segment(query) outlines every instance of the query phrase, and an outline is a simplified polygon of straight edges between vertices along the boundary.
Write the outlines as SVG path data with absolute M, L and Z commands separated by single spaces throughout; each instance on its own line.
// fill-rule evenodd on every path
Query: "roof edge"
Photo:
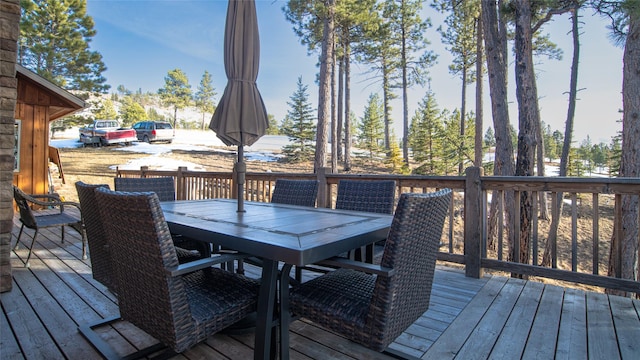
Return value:
M 19 73 L 58 95 L 73 104 L 78 105 L 78 110 L 84 108 L 86 105 L 85 101 L 72 94 L 66 90 L 53 83 L 32 71 L 21 65 L 16 62 L 16 72 Z

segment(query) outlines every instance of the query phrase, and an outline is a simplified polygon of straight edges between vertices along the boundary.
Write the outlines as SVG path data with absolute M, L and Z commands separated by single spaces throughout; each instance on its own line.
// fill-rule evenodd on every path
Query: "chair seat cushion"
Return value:
M 80 219 L 66 213 L 57 213 L 53 214 L 38 215 L 35 217 L 38 227 L 52 227 L 66 225 L 71 225 L 71 223 L 80 223 Z
M 370 305 L 375 283 L 377 277 L 349 269 L 339 269 L 302 284 L 292 290 L 290 296 L 290 307 L 292 313 L 306 318 L 324 327 L 344 333 L 349 332 L 357 333 L 362 331 Z
M 260 284 L 258 280 L 252 279 L 217 268 L 211 268 L 205 270 L 192 273 L 183 276 L 187 297 L 191 312 L 196 328 L 197 337 L 201 339 L 193 343 L 196 343 L 205 339 L 211 332 L 206 330 L 211 328 L 220 330 L 237 322 L 256 310 L 257 302 L 257 296 Z

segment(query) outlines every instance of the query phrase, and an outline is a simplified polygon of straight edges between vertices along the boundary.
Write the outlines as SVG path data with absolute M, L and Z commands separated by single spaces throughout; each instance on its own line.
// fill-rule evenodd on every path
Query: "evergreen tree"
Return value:
M 171 120 L 164 115 L 159 113 L 154 107 L 150 107 L 147 111 L 147 118 L 153 120 L 164 121 Z
M 413 154 L 413 160 L 420 164 L 414 173 L 432 175 L 437 174 L 440 155 L 441 145 L 439 140 L 443 130 L 442 118 L 433 92 L 428 92 L 420 103 L 412 119 L 410 133 L 410 143 Z
M 194 97 L 195 106 L 202 112 L 202 125 L 201 129 L 204 130 L 205 128 L 205 113 L 209 113 L 212 114 L 215 110 L 214 99 L 217 93 L 216 93 L 214 88 L 212 82 L 211 74 L 205 70 L 201 80 Z
M 181 69 L 170 70 L 165 78 L 165 86 L 157 91 L 165 105 L 172 106 L 174 110 L 173 126 L 176 128 L 177 122 L 177 111 L 189 105 L 191 101 L 191 88 L 186 75 Z
M 544 138 L 543 145 L 544 143 L 544 152 L 547 158 L 551 161 L 558 158 L 558 151 L 557 142 L 554 140 L 550 125 L 546 124 L 546 127 L 543 121 L 542 123 L 543 131 L 542 135 Z
M 391 141 L 389 151 L 385 163 L 390 166 L 393 173 L 409 174 L 408 167 L 405 166 L 402 156 L 400 145 L 397 140 L 393 140 L 395 141 Z M 392 130 L 389 138 L 395 139 L 395 135 Z
M 435 0 L 433 6 L 444 13 L 450 12 L 445 21 L 446 28 L 440 27 L 438 29 L 442 37 L 443 43 L 448 46 L 446 48 L 454 57 L 449 67 L 449 73 L 460 76 L 461 82 L 461 91 L 460 130 L 464 132 L 466 128 L 465 124 L 466 112 L 466 92 L 467 84 L 475 81 L 476 77 L 474 66 L 477 58 L 476 49 L 477 44 L 476 35 L 477 31 L 476 20 L 479 16 L 480 10 L 480 2 L 473 1 L 461 2 L 454 2 L 447 0 Z M 463 173 L 463 158 L 459 159 L 459 173 Z M 461 133 L 461 140 L 465 139 L 465 134 Z M 459 146 L 464 147 L 465 143 Z
M 106 69 L 100 53 L 90 50 L 89 44 L 95 34 L 93 19 L 86 14 L 86 0 L 21 0 L 20 36 L 19 41 L 18 62 L 44 78 L 65 89 L 102 93 L 106 92 L 110 88 L 102 74 Z
M 109 99 L 104 99 L 98 103 L 94 112 L 95 119 L 117 119 L 118 115 L 113 102 Z
M 422 1 L 414 0 L 385 0 L 383 7 L 383 17 L 389 22 L 389 33 L 395 43 L 400 47 L 399 57 L 394 63 L 399 66 L 391 71 L 396 74 L 400 74 L 398 83 L 391 85 L 402 90 L 403 113 L 403 157 L 407 166 L 409 162 L 409 130 L 408 89 L 416 84 L 423 85 L 427 78 L 427 69 L 435 63 L 436 55 L 431 51 L 426 50 L 429 42 L 425 36 L 425 32 L 431 25 L 430 19 L 422 20 L 420 16 L 422 8 Z
M 313 159 L 315 148 L 312 144 L 316 134 L 314 123 L 314 110 L 309 101 L 309 96 L 307 92 L 308 87 L 302 83 L 302 77 L 298 77 L 297 89 L 287 103 L 290 108 L 288 111 L 282 126 L 282 131 L 284 135 L 288 136 L 292 143 L 283 147 L 283 153 L 285 154 L 287 161 L 294 162 L 299 162 Z
M 268 114 L 267 119 L 268 117 L 268 127 L 265 134 L 268 135 L 281 135 L 280 128 L 277 121 L 273 115 L 272 114 Z
M 122 120 L 121 126 L 126 127 L 130 127 L 136 122 L 146 119 L 146 112 L 144 108 L 140 104 L 136 102 L 129 96 L 123 98 L 122 105 L 120 109 L 120 117 Z
M 371 94 L 365 109 L 364 114 L 359 125 L 359 140 L 362 148 L 369 151 L 369 157 L 372 161 L 375 153 L 376 154 L 384 149 L 384 111 L 378 94 Z
M 497 144 L 496 143 L 495 135 L 492 128 L 490 126 L 485 133 L 484 138 L 484 146 L 487 147 L 493 147 Z

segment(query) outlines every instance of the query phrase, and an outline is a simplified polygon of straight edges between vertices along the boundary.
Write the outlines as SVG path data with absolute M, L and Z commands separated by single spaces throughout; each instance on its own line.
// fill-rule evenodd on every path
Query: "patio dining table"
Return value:
M 171 231 L 196 239 L 210 242 L 231 249 L 259 257 L 263 260 L 261 283 L 258 304 L 254 353 L 254 359 L 266 359 L 272 357 L 275 352 L 271 347 L 272 328 L 278 324 L 273 321 L 276 302 L 279 262 L 285 263 L 288 270 L 292 266 L 305 266 L 386 238 L 393 218 L 392 215 L 321 208 L 314 208 L 271 203 L 245 202 L 245 212 L 237 212 L 237 200 L 227 199 L 210 199 L 208 200 L 189 200 L 161 202 L 165 217 Z M 284 313 L 281 319 L 288 322 L 288 288 L 284 285 L 280 308 Z M 289 353 L 287 333 L 280 338 L 281 358 L 288 358 Z M 281 276 L 287 278 L 288 285 L 288 273 Z

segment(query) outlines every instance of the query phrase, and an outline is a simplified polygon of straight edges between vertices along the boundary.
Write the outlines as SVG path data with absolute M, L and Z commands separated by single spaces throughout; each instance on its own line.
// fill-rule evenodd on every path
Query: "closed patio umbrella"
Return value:
M 224 42 L 224 57 L 225 69 L 228 81 L 221 99 L 213 115 L 209 126 L 226 145 L 238 145 L 238 157 L 234 170 L 237 174 L 238 192 L 238 212 L 244 212 L 243 199 L 246 168 L 243 157 L 243 145 L 250 146 L 264 134 L 268 125 L 267 112 L 256 84 L 258 72 L 260 51 L 256 9 L 254 0 L 230 0 L 228 4 Z

